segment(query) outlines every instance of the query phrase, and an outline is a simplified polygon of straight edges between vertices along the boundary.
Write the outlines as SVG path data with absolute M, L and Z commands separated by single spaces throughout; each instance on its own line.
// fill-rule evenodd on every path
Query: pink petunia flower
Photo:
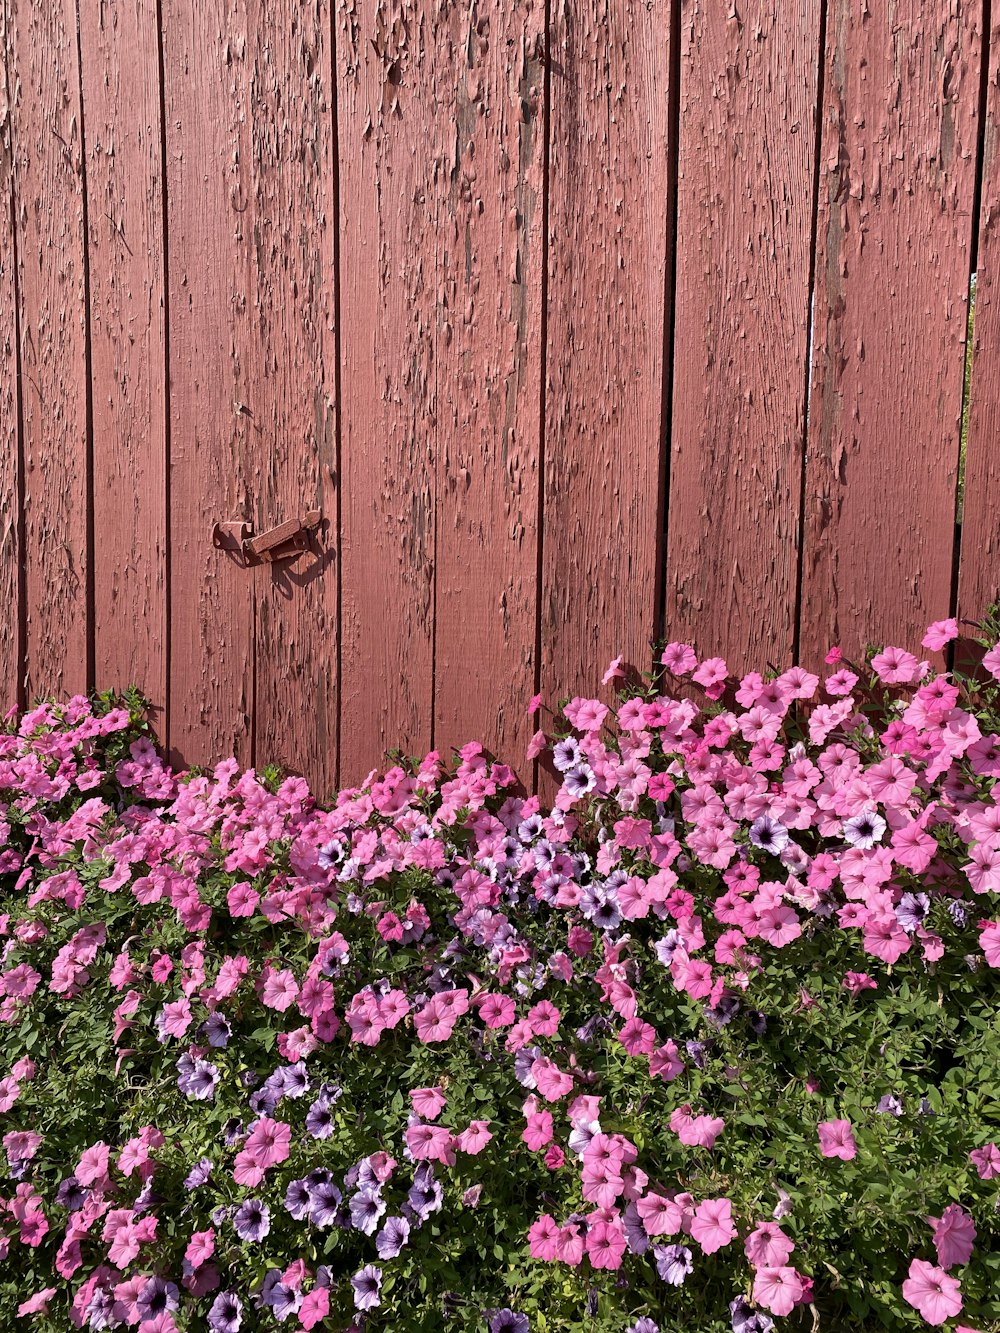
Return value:
M 969 1153 L 969 1157 L 975 1167 L 981 1179 L 988 1180 L 1000 1175 L 1000 1148 L 991 1142 L 978 1149 L 973 1150 Z
M 690 1234 L 706 1254 L 711 1254 L 729 1244 L 737 1234 L 732 1218 L 732 1207 L 729 1198 L 703 1200 L 696 1208 Z
M 411 1090 L 409 1097 L 416 1113 L 423 1118 L 429 1120 L 434 1120 L 445 1106 L 447 1100 L 442 1090 L 436 1086 Z
M 963 1307 L 959 1282 L 928 1262 L 915 1257 L 911 1263 L 908 1276 L 902 1287 L 903 1298 L 919 1312 L 924 1321 L 932 1325 L 940 1325 L 959 1313 Z
M 927 1218 L 928 1223 L 933 1229 L 933 1239 L 940 1267 L 945 1270 L 967 1264 L 972 1254 L 977 1232 L 971 1216 L 959 1205 L 952 1203 L 945 1208 L 940 1218 Z
M 760 1267 L 755 1274 L 753 1288 L 753 1301 L 777 1316 L 786 1316 L 802 1299 L 805 1289 L 801 1275 L 793 1267 L 777 1266 Z
M 856 1155 L 857 1149 L 850 1122 L 846 1120 L 836 1120 L 819 1124 L 818 1131 L 820 1150 L 823 1156 L 830 1158 L 839 1158 L 846 1161 L 852 1160 Z
M 794 1243 L 775 1222 L 765 1221 L 758 1224 L 754 1231 L 747 1236 L 744 1243 L 745 1252 L 750 1262 L 757 1268 L 780 1268 L 786 1264 L 791 1253 L 795 1248 Z

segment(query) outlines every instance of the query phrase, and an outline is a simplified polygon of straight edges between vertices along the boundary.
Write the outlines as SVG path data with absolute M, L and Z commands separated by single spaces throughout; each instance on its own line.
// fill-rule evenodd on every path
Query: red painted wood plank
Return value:
M 655 626 L 658 570 L 662 564 L 660 478 L 662 435 L 661 421 L 668 212 L 670 0 L 585 0 L 577 5 L 555 4 L 552 9 L 546 416 L 544 450 L 543 585 L 541 591 L 541 686 L 547 702 L 580 691 L 592 694 L 608 661 L 618 653 L 641 669 L 648 669 Z
M 247 116 L 254 129 L 248 162 L 245 271 L 251 335 L 244 350 L 248 398 L 254 414 L 254 516 L 258 533 L 319 508 L 324 520 L 307 553 L 256 568 L 256 761 L 275 762 L 306 775 L 319 793 L 335 787 L 337 755 L 337 535 L 335 393 L 336 368 L 334 263 L 336 211 L 331 12 L 328 0 L 298 4 L 277 25 L 265 0 L 249 5 L 245 67 L 249 74 Z
M 254 516 L 255 365 L 245 362 L 245 350 L 252 337 L 253 304 L 244 279 L 246 248 L 253 243 L 252 215 L 247 218 L 251 145 L 246 110 L 246 10 L 226 0 L 165 0 L 162 11 L 167 179 L 167 257 L 170 367 L 169 424 L 170 435 L 169 486 L 170 595 L 169 740 L 174 761 L 205 764 L 234 753 L 242 764 L 252 759 L 253 663 L 253 571 L 211 543 L 213 523 Z
M 109 0 L 80 7 L 82 78 L 86 127 L 93 446 L 95 684 L 99 687 L 137 685 L 154 704 L 153 721 L 163 735 L 166 692 L 166 393 L 162 152 L 158 26 L 155 6 L 131 0 Z
M 949 613 L 977 123 L 980 36 L 980 6 L 923 0 L 860 9 L 850 0 L 832 0 L 828 17 L 815 294 L 815 343 L 806 482 L 801 658 L 814 666 L 832 642 L 854 654 L 870 639 L 917 647 L 926 624 Z
M 451 168 L 435 109 L 442 77 L 455 78 L 436 58 L 431 9 L 408 0 L 337 0 L 337 29 L 342 353 L 341 473 L 341 782 L 361 779 L 390 746 L 421 753 L 431 741 L 438 349 L 440 319 L 437 227 L 441 193 Z
M 435 648 L 435 746 L 443 752 L 477 738 L 505 760 L 521 766 L 530 731 L 526 705 L 534 691 L 536 623 L 544 153 L 544 4 L 537 0 L 489 0 L 471 7 L 442 8 L 434 42 L 444 67 L 434 117 L 447 131 L 449 173 L 438 181 L 440 200 L 436 239 L 442 301 L 438 335 L 437 528 Z
M 21 622 L 24 590 L 20 564 L 20 433 L 17 397 L 18 354 L 13 215 L 13 166 L 10 133 L 10 91 L 8 73 L 10 42 L 6 4 L 0 2 L 0 714 L 18 704 L 23 666 L 21 659 Z
M 994 16 L 990 34 L 990 63 L 985 112 L 981 200 L 978 220 L 978 249 L 967 445 L 958 588 L 958 613 L 961 620 L 978 621 L 989 606 L 1000 598 L 1000 515 L 996 500 L 1000 484 L 1000 152 L 1000 16 Z M 974 637 L 975 629 L 965 625 L 962 636 Z
M 25 507 L 25 581 L 27 604 L 26 694 L 29 700 L 42 695 L 73 693 L 86 690 L 89 634 L 87 520 L 87 330 L 81 104 L 74 0 L 55 0 L 42 4 L 10 0 L 9 13 L 13 58 L 11 130 L 15 162 L 15 203 L 19 277 Z
M 801 480 L 803 458 L 820 12 L 817 0 L 797 0 L 779 8 L 770 0 L 753 0 L 737 8 L 700 0 L 685 7 L 682 18 L 673 401 L 667 530 L 666 637 L 691 642 L 703 656 L 725 655 L 732 670 L 792 664 L 795 643 Z

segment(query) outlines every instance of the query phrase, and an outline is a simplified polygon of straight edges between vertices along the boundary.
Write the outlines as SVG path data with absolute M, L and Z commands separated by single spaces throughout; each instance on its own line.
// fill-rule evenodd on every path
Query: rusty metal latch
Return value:
M 250 525 L 242 521 L 218 522 L 213 526 L 212 541 L 216 548 L 242 554 L 248 563 L 271 562 L 291 557 L 308 548 L 310 535 L 319 528 L 322 518 L 322 510 L 311 510 L 301 518 L 288 520 L 255 536 Z

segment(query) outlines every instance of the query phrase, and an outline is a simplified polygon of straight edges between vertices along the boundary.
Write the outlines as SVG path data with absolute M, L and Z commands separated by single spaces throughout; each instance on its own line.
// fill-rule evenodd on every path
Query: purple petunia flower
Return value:
M 70 1175 L 61 1181 L 56 1194 L 56 1202 L 70 1211 L 78 1211 L 86 1201 L 91 1191 L 81 1186 L 75 1175 Z
M 771 1333 L 774 1328 L 774 1322 L 762 1311 L 755 1311 L 741 1296 L 730 1302 L 729 1308 L 731 1315 L 731 1326 L 734 1333 Z
M 354 1299 L 355 1307 L 362 1312 L 377 1308 L 380 1304 L 380 1292 L 382 1277 L 381 1269 L 374 1265 L 369 1264 L 357 1272 L 351 1279 L 351 1283 L 354 1290 Z
M 207 1318 L 208 1327 L 215 1333 L 239 1333 L 242 1323 L 243 1304 L 234 1292 L 224 1291 L 217 1295 L 212 1305 Z
M 285 1194 L 284 1200 L 285 1208 L 294 1219 L 301 1221 L 310 1215 L 313 1205 L 312 1194 L 304 1178 L 289 1181 Z
M 313 1223 L 320 1228 L 327 1228 L 335 1224 L 337 1220 L 338 1211 L 342 1202 L 342 1195 L 340 1189 L 331 1180 L 311 1188 L 312 1203 L 310 1216 Z
M 901 1117 L 904 1113 L 902 1103 L 899 1098 L 892 1094 L 887 1094 L 880 1099 L 876 1109 L 878 1113 L 885 1114 L 890 1114 L 897 1118 Z
M 178 1087 L 189 1099 L 206 1100 L 212 1099 L 220 1078 L 219 1070 L 213 1063 L 199 1059 L 192 1061 L 191 1067 L 183 1070 L 178 1079 Z M 177 1068 L 182 1068 L 179 1060 Z
M 321 1097 L 313 1102 L 306 1117 L 305 1126 L 308 1133 L 318 1140 L 325 1140 L 332 1135 L 334 1128 L 334 1121 L 330 1102 Z
M 372 1235 L 376 1229 L 379 1221 L 386 1211 L 386 1204 L 378 1191 L 364 1189 L 359 1191 L 352 1196 L 349 1202 L 352 1226 L 366 1235 Z
M 240 1239 L 246 1242 L 257 1243 L 269 1234 L 270 1228 L 269 1210 L 266 1204 L 259 1200 L 251 1198 L 244 1201 L 237 1209 L 233 1219 L 234 1228 Z
M 644 1316 L 639 1318 L 634 1324 L 630 1325 L 626 1333 L 660 1333 L 659 1326 L 653 1319 Z
M 221 1013 L 213 1012 L 202 1026 L 201 1030 L 211 1047 L 218 1049 L 225 1049 L 232 1034 L 231 1024 Z
M 156 1320 L 160 1314 L 179 1309 L 179 1290 L 176 1285 L 158 1276 L 154 1276 L 147 1281 L 139 1294 L 136 1304 L 136 1311 L 141 1322 Z
M 930 900 L 927 894 L 920 892 L 916 893 L 904 892 L 901 896 L 900 900 L 895 909 L 895 914 L 899 924 L 906 933 L 913 934 L 920 927 L 930 908 Z
M 762 850 L 776 855 L 780 853 L 789 841 L 789 834 L 784 825 L 767 815 L 763 815 L 752 822 L 749 832 L 749 840 L 752 845 Z
M 525 1314 L 517 1313 L 508 1307 L 493 1312 L 489 1325 L 490 1333 L 530 1333 L 530 1322 Z
M 693 1269 L 692 1252 L 687 1246 L 675 1244 L 664 1246 L 655 1246 L 653 1251 L 659 1276 L 666 1282 L 675 1286 L 681 1286 Z
M 390 1216 L 386 1220 L 375 1241 L 377 1253 L 380 1259 L 387 1260 L 397 1257 L 408 1241 L 410 1230 L 409 1222 L 403 1216 Z

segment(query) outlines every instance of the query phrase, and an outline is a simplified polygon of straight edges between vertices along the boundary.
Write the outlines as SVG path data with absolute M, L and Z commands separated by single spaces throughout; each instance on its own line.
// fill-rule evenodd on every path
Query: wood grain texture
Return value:
M 828 16 L 815 293 L 815 350 L 809 424 L 800 657 L 814 666 L 832 642 L 855 654 L 869 639 L 917 647 L 928 622 L 949 614 L 976 142 L 981 8 L 946 0 L 906 0 L 891 7 L 832 0 Z
M 342 324 L 341 667 L 341 782 L 360 780 L 390 746 L 422 753 L 432 741 L 432 703 L 438 346 L 441 278 L 437 227 L 442 193 L 448 188 L 447 127 L 436 117 L 444 78 L 453 83 L 456 74 L 436 58 L 436 17 L 447 0 L 336 0 L 340 200 L 340 315 Z
M 213 548 L 210 533 L 215 521 L 253 520 L 258 427 L 254 415 L 258 366 L 246 360 L 248 346 L 253 346 L 253 294 L 246 289 L 246 255 L 254 236 L 247 232 L 252 129 L 246 114 L 247 10 L 238 0 L 164 0 L 162 15 L 165 78 L 170 386 L 169 419 L 171 450 L 169 469 L 170 614 L 169 743 L 174 762 L 207 763 L 231 754 L 247 765 L 252 760 L 253 668 L 253 572 L 227 552 Z
M 275 25 L 268 3 L 252 4 L 246 31 L 247 99 L 245 113 L 251 136 L 246 176 L 247 208 L 241 219 L 245 248 L 240 271 L 250 315 L 241 359 L 246 367 L 245 399 L 253 413 L 254 520 L 257 533 L 320 508 L 325 519 L 309 550 L 292 559 L 260 564 L 255 570 L 257 611 L 255 719 L 257 763 L 275 762 L 307 776 L 316 791 L 325 795 L 335 787 L 337 758 L 337 537 L 335 407 L 336 372 L 334 238 L 336 219 L 334 117 L 332 97 L 332 22 L 328 0 L 304 0 Z
M 20 431 L 17 397 L 18 354 L 13 213 L 13 167 L 11 137 L 9 68 L 11 52 L 6 0 L 0 0 L 0 715 L 19 703 L 23 664 L 21 660 L 21 622 L 24 600 L 20 545 Z
M 682 11 L 674 364 L 667 529 L 666 637 L 690 642 L 707 657 L 724 651 L 731 670 L 791 665 L 795 644 L 801 480 L 805 427 L 805 404 L 820 18 L 820 0 L 795 0 L 779 8 L 770 0 L 753 0 L 737 8 L 705 0 L 691 0 Z
M 541 688 L 548 704 L 565 694 L 594 693 L 607 662 L 617 654 L 644 670 L 651 664 L 650 642 L 656 633 L 657 572 L 662 563 L 660 481 L 668 195 L 669 0 L 583 0 L 578 5 L 556 0 L 552 10 L 546 410 L 544 452 L 543 585 L 541 591 Z
M 534 690 L 537 575 L 544 157 L 544 4 L 539 0 L 474 0 L 472 5 L 442 6 L 435 41 L 443 69 L 435 117 L 447 130 L 447 174 L 441 178 L 436 238 L 442 302 L 436 336 L 438 374 L 434 744 L 444 754 L 474 738 L 515 763 L 521 760 L 531 731 L 525 707 Z
M 11 127 L 15 166 L 15 209 L 19 276 L 25 512 L 24 572 L 27 603 L 26 698 L 82 692 L 88 687 L 87 398 L 87 326 L 82 125 L 75 6 L 73 0 L 55 0 L 41 5 L 28 0 L 7 0 L 12 50 Z
M 1000 509 L 996 503 L 1000 487 L 1000 150 L 1000 17 L 991 24 L 990 54 L 983 140 L 982 184 L 978 228 L 978 252 L 971 369 L 969 384 L 969 413 L 958 587 L 958 614 L 961 620 L 977 622 L 989 606 L 1000 598 Z M 976 630 L 966 625 L 962 636 L 973 637 Z
M 80 7 L 82 81 L 86 122 L 93 454 L 95 679 L 102 686 L 136 684 L 153 703 L 153 722 L 163 731 L 167 683 L 166 634 L 167 630 L 166 399 L 163 183 L 158 23 L 155 0 L 104 0 L 103 4 Z

